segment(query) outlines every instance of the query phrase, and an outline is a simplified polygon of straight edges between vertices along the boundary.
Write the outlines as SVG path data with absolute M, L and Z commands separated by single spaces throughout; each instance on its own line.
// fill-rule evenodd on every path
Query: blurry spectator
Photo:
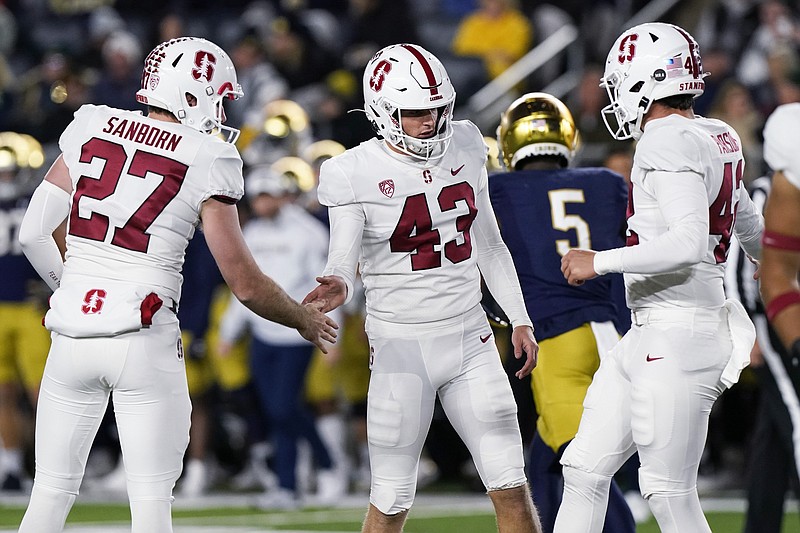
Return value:
M 749 90 L 743 85 L 734 79 L 730 79 L 721 86 L 708 113 L 709 117 L 720 119 L 731 125 L 740 136 L 743 154 L 747 163 L 745 167 L 744 179 L 747 185 L 762 174 L 762 149 L 760 136 L 764 123 L 764 118 L 755 106 Z
M 603 73 L 603 68 L 596 64 L 590 64 L 585 66 L 578 85 L 567 100 L 567 105 L 573 112 L 573 116 L 577 127 L 581 134 L 581 150 L 577 157 L 577 163 L 583 166 L 595 166 L 599 165 L 610 149 L 616 148 L 615 143 L 609 137 L 603 121 L 601 111 L 609 99 L 599 84 Z
M 779 0 L 766 0 L 759 5 L 759 24 L 753 35 L 743 50 L 740 61 L 737 66 L 737 77 L 745 85 L 752 88 L 764 83 L 771 78 L 769 60 L 774 54 L 791 54 L 792 60 L 796 64 L 797 56 L 796 46 L 800 43 L 800 27 L 789 7 Z
M 420 39 L 417 27 L 417 23 L 408 0 L 350 0 L 348 51 L 346 55 L 346 67 L 360 71 L 375 52 L 387 45 L 398 43 L 419 43 Z
M 322 83 L 326 75 L 339 67 L 340 63 L 339 59 L 315 40 L 310 30 L 300 19 L 296 14 L 288 14 L 276 19 L 272 22 L 267 43 L 267 51 L 268 57 L 278 72 L 286 81 L 291 91 L 309 87 L 309 85 Z
M 496 77 L 522 57 L 530 48 L 533 41 L 533 28 L 528 18 L 518 10 L 516 0 L 480 0 L 479 8 L 462 20 L 452 43 L 453 53 L 462 56 L 477 56 L 483 59 L 487 74 L 491 80 Z
M 713 104 L 720 89 L 728 80 L 734 78 L 733 66 L 736 59 L 728 50 L 717 47 L 703 53 L 703 64 L 704 72 L 708 72 L 712 74 L 705 79 L 705 89 L 702 95 L 697 97 L 694 104 L 696 113 L 704 116 L 708 116 L 709 110 Z
M 20 125 L 20 130 L 32 135 L 44 144 L 57 141 L 60 129 L 50 121 L 51 115 L 57 112 L 59 104 L 51 98 L 51 93 L 59 84 L 63 85 L 64 81 L 71 72 L 72 67 L 67 57 L 62 53 L 53 51 L 46 54 L 38 65 L 25 72 L 20 78 L 19 85 L 21 89 L 19 102 L 16 107 L 16 122 Z
M 143 57 L 141 45 L 133 34 L 126 31 L 115 31 L 107 38 L 102 47 L 103 67 L 98 80 L 93 88 L 91 100 L 99 105 L 106 105 L 120 109 L 139 110 L 145 110 L 142 106 L 136 102 L 135 95 L 141 85 L 141 68 Z
M 0 130 L 8 130 L 13 129 L 14 94 L 13 90 L 15 85 L 15 77 L 8 64 L 3 54 L 0 53 Z
M 106 41 L 113 33 L 126 30 L 126 23 L 115 9 L 110 6 L 103 6 L 91 11 L 88 17 L 86 28 L 86 40 L 83 44 L 83 49 L 76 61 L 85 67 L 100 70 L 104 68 L 103 47 Z
M 231 57 L 237 70 L 237 75 L 245 94 L 233 105 L 226 109 L 228 121 L 232 126 L 242 129 L 241 135 L 237 144 L 241 148 L 246 146 L 261 129 L 264 109 L 267 103 L 287 97 L 289 89 L 288 85 L 268 60 L 261 40 L 256 34 L 248 33 L 241 38 L 232 50 Z
M 339 69 L 326 76 L 324 90 L 314 108 L 310 113 L 316 138 L 333 139 L 348 148 L 355 146 L 372 137 L 374 133 L 369 122 L 362 113 L 350 111 L 360 110 L 363 101 L 361 90 L 358 79 L 349 70 Z

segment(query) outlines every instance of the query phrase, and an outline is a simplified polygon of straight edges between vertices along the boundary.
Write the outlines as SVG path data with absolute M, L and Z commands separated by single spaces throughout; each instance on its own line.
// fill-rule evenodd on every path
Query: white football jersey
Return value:
M 747 240 L 757 239 L 761 231 L 760 215 L 750 199 L 742 182 L 744 162 L 739 136 L 730 126 L 719 120 L 700 117 L 691 119 L 675 114 L 648 123 L 636 149 L 632 171 L 628 213 L 628 245 L 644 244 L 667 232 L 669 227 L 657 201 L 653 184 L 648 181 L 648 174 L 655 171 L 696 174 L 703 178 L 709 209 L 709 232 L 706 252 L 701 262 L 672 271 L 654 274 L 624 274 L 629 308 L 678 306 L 685 307 L 721 307 L 725 299 L 723 284 L 724 268 L 731 237 L 736 223 L 736 234 Z M 637 254 L 646 252 L 646 247 L 633 247 L 625 250 L 629 261 Z M 668 264 L 670 257 L 650 258 Z M 675 186 L 680 187 L 680 174 L 676 174 Z
M 62 285 L 70 285 L 70 278 L 119 280 L 150 287 L 160 294 L 179 300 L 185 249 L 198 223 L 201 204 L 210 197 L 233 203 L 243 196 L 242 161 L 236 148 L 215 136 L 204 134 L 180 124 L 154 120 L 137 113 L 103 106 L 84 105 L 75 114 L 74 120 L 64 131 L 59 142 L 73 185 L 71 213 L 68 220 L 67 251 Z
M 493 211 L 483 213 L 477 209 L 479 196 L 488 197 L 488 181 L 485 166 L 487 149 L 477 126 L 467 121 L 453 122 L 453 136 L 445 156 L 435 161 L 421 161 L 391 152 L 382 139 L 372 139 L 322 164 L 318 194 L 320 203 L 327 206 L 358 205 L 363 212 L 364 220 L 359 266 L 366 293 L 368 316 L 395 323 L 416 323 L 436 321 L 460 315 L 477 305 L 481 299 L 480 275 L 477 263 L 476 234 L 476 217 L 494 217 Z
M 763 131 L 764 141 L 764 157 L 767 164 L 775 171 L 780 171 L 795 187 L 800 188 L 800 151 L 797 144 L 797 128 L 800 121 L 800 103 L 791 103 L 777 107 L 767 120 Z

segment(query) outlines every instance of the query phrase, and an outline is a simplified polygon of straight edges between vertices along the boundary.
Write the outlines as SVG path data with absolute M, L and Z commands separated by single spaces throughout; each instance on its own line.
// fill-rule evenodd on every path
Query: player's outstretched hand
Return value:
M 591 250 L 571 249 L 563 257 L 561 261 L 561 270 L 570 285 L 578 286 L 583 284 L 586 280 L 594 278 L 598 275 L 594 269 L 593 263 L 595 251 Z
M 304 304 L 314 304 L 321 312 L 326 313 L 336 308 L 344 303 L 347 295 L 347 287 L 343 279 L 339 276 L 320 276 L 315 279 L 320 284 L 307 295 L 306 295 L 302 302 Z
M 299 333 L 306 339 L 315 344 L 323 353 L 328 354 L 328 349 L 325 343 L 335 343 L 337 335 L 336 331 L 339 326 L 335 321 L 328 317 L 313 303 L 304 303 L 303 306 L 306 312 L 306 318 L 304 326 L 298 329 Z
M 524 353 L 527 358 L 523 366 L 515 375 L 520 379 L 530 374 L 536 365 L 538 360 L 538 353 L 539 347 L 532 330 L 531 326 L 516 326 L 512 332 L 512 342 L 515 358 L 521 359 Z

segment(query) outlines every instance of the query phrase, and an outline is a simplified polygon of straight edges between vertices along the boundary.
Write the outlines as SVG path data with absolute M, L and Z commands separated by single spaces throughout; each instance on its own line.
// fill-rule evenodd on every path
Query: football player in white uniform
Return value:
M 236 99 L 241 92 L 231 60 L 219 46 L 200 38 L 177 38 L 159 45 L 147 56 L 137 100 L 149 106 L 148 115 L 101 106 L 83 105 L 60 138 L 61 153 L 34 194 L 19 233 L 26 256 L 54 291 L 44 322 L 53 337 L 42 383 L 36 422 L 36 473 L 30 502 L 19 530 L 25 533 L 60 532 L 81 484 L 88 453 L 112 393 L 126 474 L 133 533 L 171 533 L 172 488 L 179 476 L 188 439 L 191 410 L 176 311 L 180 298 L 184 250 L 200 222 L 210 249 L 232 293 L 256 313 L 294 328 L 325 351 L 323 341 L 334 341 L 336 324 L 312 306 L 298 304 L 260 270 L 243 241 L 235 202 L 243 195 L 242 161 L 234 146 L 217 135 L 234 139 L 238 131 L 224 126 L 223 99 Z M 51 233 L 67 219 L 67 251 L 64 263 Z
M 370 343 L 371 372 L 367 421 L 372 475 L 369 510 L 363 527 L 364 532 L 399 532 L 415 497 L 418 461 L 431 421 L 437 393 L 450 421 L 468 448 L 495 507 L 500 532 L 540 532 L 523 469 L 523 451 L 514 398 L 482 307 L 480 275 L 512 321 L 514 356 L 527 359 L 518 376 L 528 375 L 535 365 L 538 348 L 511 257 L 502 240 L 489 199 L 485 144 L 478 128 L 468 121 L 450 121 L 456 93 L 444 68 L 437 58 L 416 44 L 396 44 L 380 50 L 367 65 L 364 75 L 365 111 L 379 136 L 322 163 L 318 193 L 320 203 L 329 207 L 331 235 L 328 263 L 318 286 L 304 301 L 322 301 L 324 312 L 351 299 L 357 266 L 361 273 L 366 292 L 366 329 Z
M 696 480 L 712 405 L 722 391 L 737 381 L 742 368 L 747 365 L 755 337 L 754 327 L 738 302 L 724 300 L 723 278 L 728 246 L 733 231 L 749 255 L 759 257 L 763 220 L 742 183 L 744 164 L 739 136 L 727 123 L 694 115 L 693 100 L 704 88 L 702 64 L 696 41 L 684 29 L 665 23 L 646 23 L 627 30 L 616 41 L 608 56 L 601 85 L 607 89 L 611 102 L 602 112 L 606 125 L 616 139 L 637 138 L 629 197 L 627 247 L 604 251 L 572 250 L 562 258 L 562 272 L 573 285 L 609 272 L 624 272 L 627 303 L 632 312 L 632 328 L 610 352 L 605 354 L 586 396 L 579 431 L 561 459 L 565 481 L 564 498 L 554 527 L 557 533 L 593 533 L 602 529 L 611 477 L 636 449 L 640 455 L 639 485 L 663 533 L 711 532 L 699 503 Z

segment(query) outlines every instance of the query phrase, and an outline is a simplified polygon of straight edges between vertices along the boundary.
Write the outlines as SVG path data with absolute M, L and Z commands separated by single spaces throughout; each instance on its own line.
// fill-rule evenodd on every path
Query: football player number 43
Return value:
M 437 198 L 438 208 L 444 213 L 465 204 L 468 208 L 468 212 L 455 218 L 456 229 L 463 238 L 461 243 L 454 239 L 446 242 L 442 248 L 439 230 L 434 227 L 425 193 L 421 193 L 407 197 L 399 220 L 389 241 L 391 252 L 410 253 L 412 270 L 416 271 L 440 267 L 442 263 L 442 254 L 452 263 L 458 263 L 469 258 L 472 252 L 471 238 L 469 231 L 477 213 L 473 188 L 468 183 L 462 182 L 442 188 Z
M 137 150 L 130 159 L 126 174 L 144 180 L 149 172 L 163 177 L 160 183 L 136 210 L 126 223 L 121 227 L 113 228 L 112 245 L 134 251 L 146 253 L 150 237 L 147 230 L 168 204 L 178 193 L 188 170 L 187 166 L 175 160 L 159 155 L 143 151 Z M 100 177 L 82 175 L 77 182 L 70 216 L 69 233 L 75 236 L 104 242 L 111 224 L 106 216 L 93 211 L 88 218 L 81 217 L 81 201 L 86 198 L 102 200 L 114 194 L 129 158 L 123 146 L 119 144 L 94 137 L 81 147 L 80 163 L 90 163 L 97 158 L 104 161 Z

